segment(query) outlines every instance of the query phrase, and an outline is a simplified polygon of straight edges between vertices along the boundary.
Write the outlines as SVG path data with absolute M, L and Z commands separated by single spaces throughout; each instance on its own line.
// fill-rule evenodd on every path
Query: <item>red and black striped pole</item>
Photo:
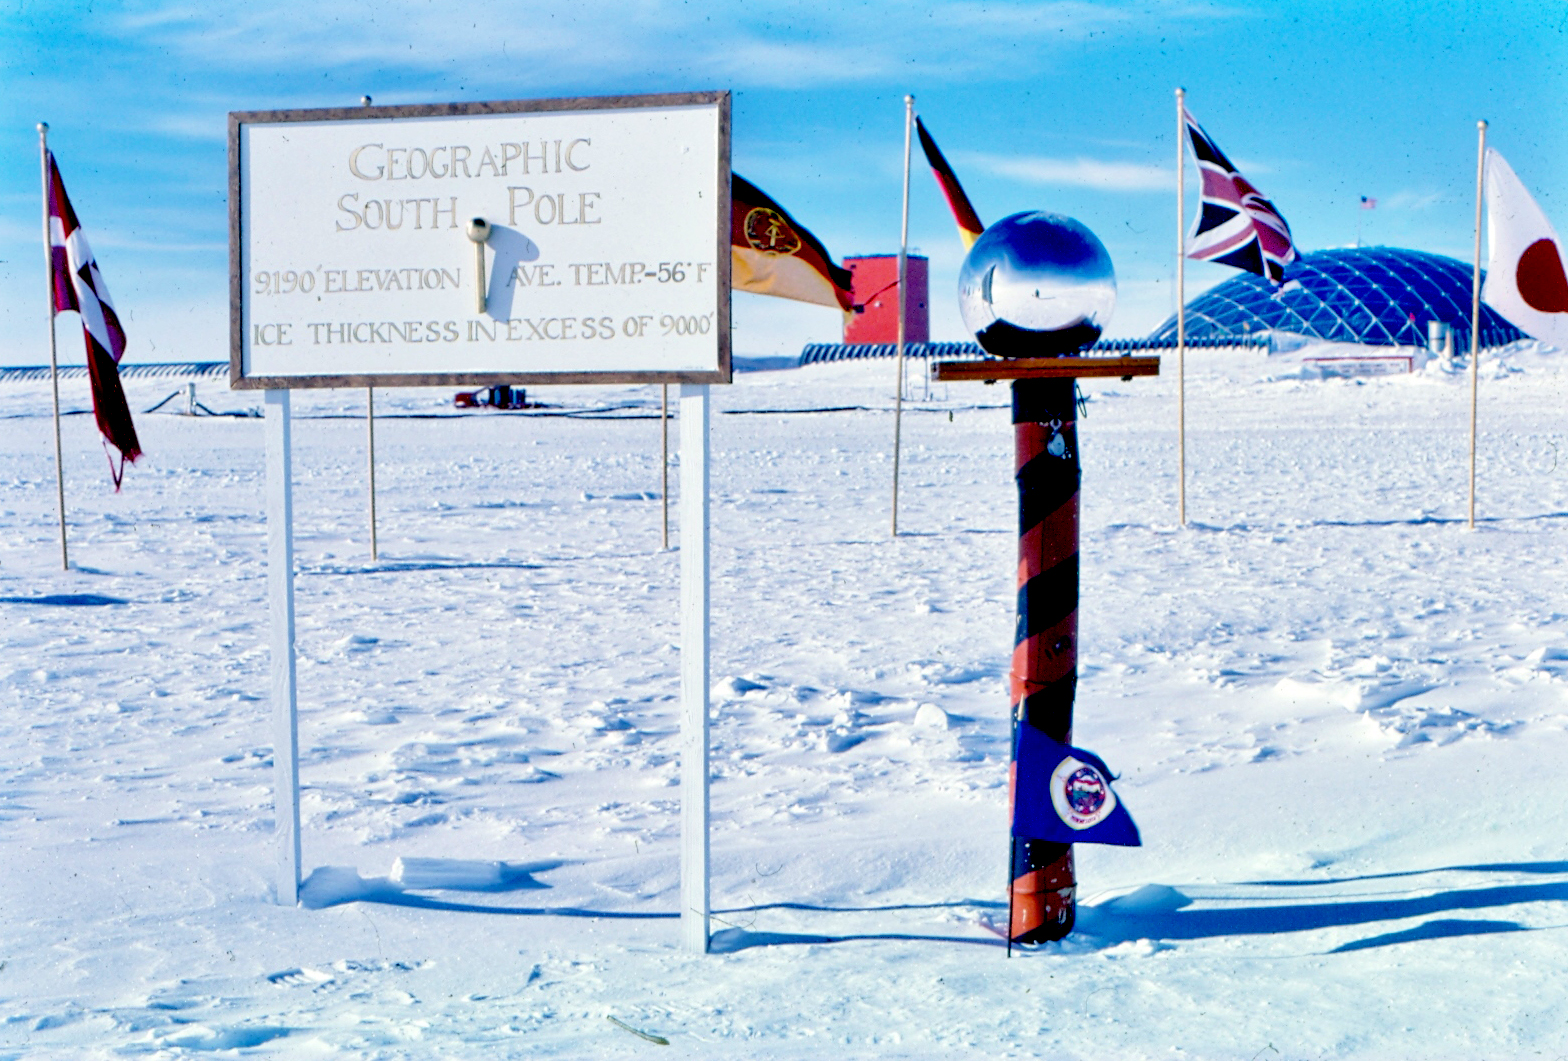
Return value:
M 1070 744 L 1076 678 L 1077 616 L 1079 590 L 1078 523 L 1080 468 L 1075 428 L 1076 394 L 1074 378 L 1017 378 L 1013 384 L 1013 416 L 1016 444 L 1016 477 L 1019 493 L 1020 531 L 1016 636 L 1011 668 L 1014 748 L 1010 795 L 1016 802 L 1017 725 L 1028 721 L 1058 742 Z M 1062 939 L 1072 930 L 1075 916 L 1075 876 L 1071 844 L 1024 839 L 1012 836 L 1008 942 L 1035 943 Z M 1026 793 L 1024 798 L 1046 798 L 1045 793 Z
M 1076 379 L 1084 377 L 1131 377 L 1159 374 L 1159 358 L 1082 356 L 1045 353 L 1039 356 L 939 362 L 933 366 L 933 378 L 940 381 L 1012 379 L 1020 523 L 1017 622 L 1011 669 L 1013 760 L 1010 781 L 1010 801 L 1051 799 L 1049 792 L 1018 792 L 1017 783 L 1018 726 L 1026 722 L 1061 744 L 1070 744 L 1076 683 L 1080 463 L 1076 435 Z M 1014 832 L 1011 839 L 1007 945 L 1063 939 L 1074 927 L 1076 878 L 1071 844 L 1022 838 Z

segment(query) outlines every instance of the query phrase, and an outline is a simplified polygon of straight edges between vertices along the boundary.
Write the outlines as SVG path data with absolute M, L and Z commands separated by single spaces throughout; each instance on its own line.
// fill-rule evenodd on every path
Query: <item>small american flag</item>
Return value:
M 1253 272 L 1278 285 L 1283 282 L 1285 265 L 1298 258 L 1288 224 L 1275 207 L 1244 177 L 1183 107 L 1183 114 L 1190 142 L 1202 178 L 1201 207 L 1188 239 L 1187 255 L 1193 259 L 1217 262 Z
M 95 418 L 107 450 L 111 445 L 120 455 L 118 463 L 110 456 L 111 476 L 118 492 L 125 462 L 134 462 L 142 453 L 116 367 L 126 348 L 126 338 L 105 283 L 64 188 L 54 155 L 47 153 L 52 308 L 54 313 L 76 310 L 82 319 Z
M 1369 210 L 1377 208 L 1378 199 L 1362 196 L 1360 200 L 1361 209 Z

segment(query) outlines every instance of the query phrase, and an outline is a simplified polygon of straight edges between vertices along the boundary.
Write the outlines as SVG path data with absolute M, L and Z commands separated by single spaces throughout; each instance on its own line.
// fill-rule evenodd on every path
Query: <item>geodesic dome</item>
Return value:
M 1277 331 L 1306 335 L 1329 341 L 1379 345 L 1426 346 L 1429 321 L 1441 321 L 1453 330 L 1456 350 L 1468 348 L 1472 291 L 1472 266 L 1442 255 L 1391 247 L 1329 249 L 1308 253 L 1286 267 L 1286 289 L 1277 294 L 1263 277 L 1243 272 L 1189 301 L 1186 308 L 1186 334 L 1189 339 L 1214 339 Z M 1527 337 L 1483 302 L 1481 309 L 1482 346 L 1498 346 Z M 1173 315 L 1149 339 L 1175 341 L 1176 320 Z

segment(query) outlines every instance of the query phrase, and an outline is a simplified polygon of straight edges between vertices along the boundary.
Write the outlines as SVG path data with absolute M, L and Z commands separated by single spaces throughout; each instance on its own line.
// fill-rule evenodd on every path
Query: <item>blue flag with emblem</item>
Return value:
M 1103 761 L 1092 753 L 1057 742 L 1029 722 L 1018 723 L 1015 754 L 1015 788 L 1013 831 L 1014 838 L 1071 843 L 1098 843 L 1128 846 L 1142 846 L 1136 824 L 1111 788 L 1112 774 Z

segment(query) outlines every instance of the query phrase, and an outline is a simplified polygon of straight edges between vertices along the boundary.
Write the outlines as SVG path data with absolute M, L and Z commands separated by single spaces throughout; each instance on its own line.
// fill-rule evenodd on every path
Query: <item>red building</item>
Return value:
M 898 342 L 898 255 L 872 255 L 845 258 L 844 265 L 853 273 L 852 298 L 854 306 L 864 308 L 851 315 L 844 329 L 843 342 L 847 344 L 877 344 Z M 929 342 L 928 283 L 928 258 L 911 255 L 907 259 L 908 296 L 905 340 L 912 343 Z

